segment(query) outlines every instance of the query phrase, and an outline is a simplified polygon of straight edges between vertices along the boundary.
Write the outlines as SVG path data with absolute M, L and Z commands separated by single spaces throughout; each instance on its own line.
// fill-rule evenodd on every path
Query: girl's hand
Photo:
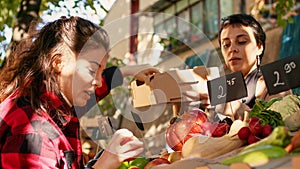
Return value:
M 120 129 L 116 131 L 116 132 L 113 136 L 106 149 L 106 151 L 108 151 L 118 156 L 120 162 L 124 161 L 126 159 L 136 157 L 143 152 L 143 143 L 134 136 L 132 132 L 127 129 Z
M 96 169 L 111 169 L 118 168 L 124 160 L 137 157 L 138 156 L 144 151 L 143 144 L 143 143 L 134 136 L 132 132 L 126 129 L 118 129 L 114 134 L 111 140 L 103 153 L 93 167 Z

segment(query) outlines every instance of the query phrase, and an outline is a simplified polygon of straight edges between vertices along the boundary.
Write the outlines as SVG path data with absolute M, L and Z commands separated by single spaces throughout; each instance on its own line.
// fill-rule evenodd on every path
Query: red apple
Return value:
M 216 128 L 212 133 L 212 137 L 221 137 L 228 133 L 230 128 L 229 124 L 225 123 L 218 123 Z
M 149 162 L 148 162 L 144 168 L 145 169 L 150 169 L 151 167 L 163 164 L 170 164 L 170 163 L 167 159 L 163 158 L 157 158 L 153 160 Z

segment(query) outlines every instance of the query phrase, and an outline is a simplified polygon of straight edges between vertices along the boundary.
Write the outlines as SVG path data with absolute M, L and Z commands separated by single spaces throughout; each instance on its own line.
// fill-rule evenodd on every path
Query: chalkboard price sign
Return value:
M 300 54 L 299 56 L 287 57 L 268 64 L 261 66 L 261 70 L 266 83 L 267 88 L 270 95 L 276 94 L 280 92 L 295 88 L 300 86 L 300 78 Z
M 232 73 L 225 76 L 220 77 L 207 82 L 210 100 L 212 106 L 236 100 L 245 97 L 247 97 L 247 90 L 245 82 L 242 74 L 239 70 L 239 72 Z

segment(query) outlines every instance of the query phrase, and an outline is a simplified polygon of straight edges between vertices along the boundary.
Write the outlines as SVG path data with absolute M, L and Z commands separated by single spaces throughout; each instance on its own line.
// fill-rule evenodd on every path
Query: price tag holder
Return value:
M 268 64 L 261 66 L 261 69 L 268 91 L 270 95 L 276 94 L 280 92 L 295 88 L 300 86 L 300 79 L 299 81 L 300 74 L 299 76 L 300 70 L 300 55 L 297 56 L 289 57 L 284 58 Z
M 239 70 L 239 72 L 232 73 L 212 80 L 207 82 L 210 100 L 211 105 L 213 106 L 224 103 L 236 100 L 242 98 L 247 97 L 247 88 L 242 74 Z

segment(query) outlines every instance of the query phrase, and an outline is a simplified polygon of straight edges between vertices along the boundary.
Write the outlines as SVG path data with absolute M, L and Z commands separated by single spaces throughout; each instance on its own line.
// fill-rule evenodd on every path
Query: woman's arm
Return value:
M 102 85 L 101 87 L 96 89 L 96 97 L 97 101 L 99 101 L 109 94 L 110 90 L 123 84 L 123 78 L 129 76 L 131 76 L 142 82 L 146 81 L 148 76 L 160 72 L 156 68 L 148 64 L 144 64 L 142 65 L 133 65 L 121 67 L 119 68 L 115 66 L 105 69 L 102 75 Z
M 153 75 L 151 74 L 159 73 L 159 70 L 156 68 L 148 64 L 143 64 L 139 65 L 132 65 L 121 67 L 120 68 L 121 74 L 122 72 L 123 77 L 130 76 L 131 76 L 135 78 L 140 81 L 144 82 L 146 81 L 148 76 Z

